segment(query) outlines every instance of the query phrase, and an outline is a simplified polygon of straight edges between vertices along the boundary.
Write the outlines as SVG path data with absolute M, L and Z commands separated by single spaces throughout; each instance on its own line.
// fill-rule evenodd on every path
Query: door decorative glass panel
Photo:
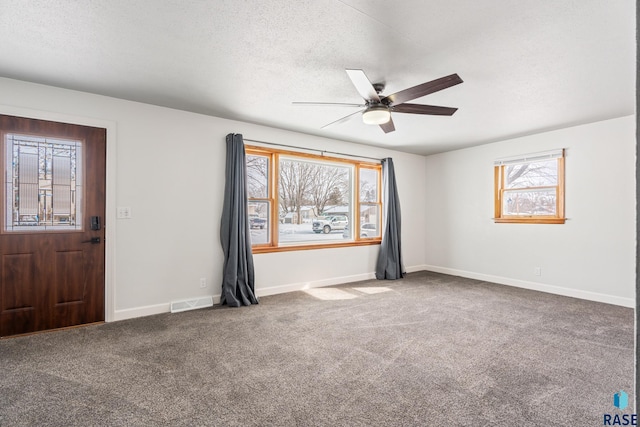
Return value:
M 5 140 L 5 231 L 82 230 L 82 143 L 78 141 L 46 138 L 15 134 L 7 134 Z

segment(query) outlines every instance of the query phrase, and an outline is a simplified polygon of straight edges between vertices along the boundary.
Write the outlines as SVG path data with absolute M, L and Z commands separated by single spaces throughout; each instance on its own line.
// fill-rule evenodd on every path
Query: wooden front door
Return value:
M 0 115 L 0 134 L 2 182 L 0 197 L 2 208 L 0 235 L 0 337 L 96 322 L 104 320 L 105 262 L 104 230 L 106 173 L 106 129 L 9 116 Z

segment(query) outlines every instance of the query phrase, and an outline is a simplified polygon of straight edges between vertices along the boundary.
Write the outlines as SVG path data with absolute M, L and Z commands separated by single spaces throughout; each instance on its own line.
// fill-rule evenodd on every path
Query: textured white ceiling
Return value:
M 636 3 L 632 0 L 298 0 L 243 1 L 239 0 L 0 0 L 0 76 L 58 86 L 345 140 L 425 154 L 451 150 L 562 127 L 633 114 L 635 102 Z M 362 101 L 346 74 L 344 68 L 362 68 L 373 82 L 386 82 L 384 95 L 456 72 L 465 82 L 411 102 L 460 108 L 453 117 L 392 114 L 397 131 L 385 135 L 379 127 L 364 125 L 358 114 L 347 121 L 321 129 L 324 125 L 356 110 L 351 107 L 304 107 L 291 105 L 291 101 L 356 102 Z

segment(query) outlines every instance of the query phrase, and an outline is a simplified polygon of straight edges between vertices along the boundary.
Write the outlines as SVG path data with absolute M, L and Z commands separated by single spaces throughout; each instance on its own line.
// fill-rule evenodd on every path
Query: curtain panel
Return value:
M 393 280 L 402 278 L 405 274 L 402 258 L 401 247 L 401 216 L 399 199 L 397 191 L 393 162 L 391 158 L 384 158 L 382 162 L 383 186 L 383 206 L 384 212 L 383 219 L 382 240 L 375 273 L 377 279 L 381 280 L 388 279 Z
M 226 139 L 226 151 L 225 188 L 220 233 L 220 239 L 224 254 L 223 277 L 222 283 L 221 304 L 236 307 L 243 305 L 259 304 L 254 290 L 255 284 L 254 265 L 251 247 L 249 221 L 247 209 L 247 181 L 245 151 L 242 134 L 227 134 Z

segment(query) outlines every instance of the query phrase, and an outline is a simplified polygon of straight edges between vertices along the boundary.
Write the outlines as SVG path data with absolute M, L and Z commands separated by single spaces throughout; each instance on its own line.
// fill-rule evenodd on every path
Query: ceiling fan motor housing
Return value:
M 372 85 L 375 91 L 379 94 L 381 94 L 383 91 L 385 87 L 385 84 L 383 83 L 374 83 Z

